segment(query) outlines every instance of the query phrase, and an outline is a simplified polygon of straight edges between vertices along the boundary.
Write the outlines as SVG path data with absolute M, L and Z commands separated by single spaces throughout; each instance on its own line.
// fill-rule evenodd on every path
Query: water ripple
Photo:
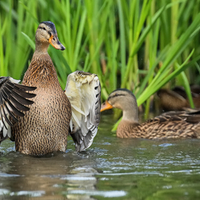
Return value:
M 115 197 L 121 197 L 126 196 L 127 193 L 124 191 L 94 191 L 78 190 L 71 190 L 73 191 L 68 191 L 67 194 L 80 194 L 84 195 L 99 196 L 112 198 Z M 62 193 L 65 194 L 65 193 L 66 192 Z

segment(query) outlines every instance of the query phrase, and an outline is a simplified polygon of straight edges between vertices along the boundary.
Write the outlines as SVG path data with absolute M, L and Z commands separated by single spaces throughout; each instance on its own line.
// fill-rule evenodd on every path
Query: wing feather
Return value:
M 24 115 L 25 114 L 21 111 L 28 111 L 29 109 L 30 108 L 25 105 L 30 105 L 34 103 L 34 102 L 26 98 L 31 98 L 35 97 L 35 94 L 26 92 L 29 91 L 33 91 L 37 88 L 35 87 L 31 87 L 18 84 L 20 81 L 14 79 L 10 77 L 0 77 L 0 143 L 5 139 L 8 137 L 11 137 L 11 127 L 13 123 L 17 122 L 17 117 L 23 117 Z
M 93 140 L 97 133 L 98 129 L 98 125 L 100 121 L 101 89 L 100 82 L 97 75 L 83 72 L 81 71 L 77 71 L 70 74 L 68 77 L 66 85 L 65 92 L 71 104 L 72 109 L 71 130 L 71 135 L 75 143 L 77 151 L 82 151 L 90 147 L 93 142 Z

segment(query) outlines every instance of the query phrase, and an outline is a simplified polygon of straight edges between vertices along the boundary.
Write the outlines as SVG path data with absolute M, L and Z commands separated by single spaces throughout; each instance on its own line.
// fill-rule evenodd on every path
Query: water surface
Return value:
M 111 115 L 103 115 L 102 118 L 98 135 L 90 149 L 86 153 L 76 154 L 72 140 L 70 139 L 66 153 L 56 153 L 43 157 L 35 157 L 23 155 L 14 151 L 14 143 L 8 140 L 2 143 L 0 147 L 0 199 L 32 199 L 36 200 L 43 199 L 86 199 L 90 200 L 95 199 L 132 199 L 137 200 L 141 199 L 152 200 L 162 199 L 163 200 L 174 199 L 179 200 L 196 199 L 200 199 L 200 140 L 191 139 L 169 140 L 122 139 L 119 139 L 110 131 L 114 122 Z

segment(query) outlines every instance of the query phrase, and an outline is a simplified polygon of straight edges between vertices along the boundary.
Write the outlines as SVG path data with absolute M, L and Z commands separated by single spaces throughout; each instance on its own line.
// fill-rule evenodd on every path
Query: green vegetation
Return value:
M 198 83 L 199 79 L 196 73 L 200 68 L 198 61 L 200 57 L 200 50 L 199 46 L 200 40 L 198 36 L 200 27 L 200 0 L 161 0 L 159 1 L 153 0 L 75 0 L 71 1 L 67 0 L 58 1 L 48 0 L 22 0 L 18 1 L 8 0 L 0 0 L 0 76 L 11 76 L 17 79 L 21 79 L 30 62 L 33 53 L 34 45 L 34 37 L 37 27 L 40 22 L 49 20 L 55 23 L 59 38 L 62 43 L 67 49 L 63 52 L 58 51 L 50 47 L 49 52 L 56 67 L 61 85 L 64 89 L 68 73 L 77 70 L 83 70 L 98 74 L 102 85 L 102 96 L 104 99 L 115 89 L 120 87 L 132 90 L 136 95 L 139 105 L 146 101 L 146 113 L 148 113 L 149 103 L 149 97 L 162 87 L 168 83 L 168 87 L 175 85 L 175 84 L 184 85 L 192 104 L 192 99 L 190 93 L 189 83 Z

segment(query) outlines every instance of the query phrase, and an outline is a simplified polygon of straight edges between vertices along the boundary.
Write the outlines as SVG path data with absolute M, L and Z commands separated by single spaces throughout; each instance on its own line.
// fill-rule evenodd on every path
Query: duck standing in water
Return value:
M 168 112 L 161 115 L 145 122 L 140 124 L 138 118 L 138 111 L 137 102 L 135 97 L 132 92 L 126 89 L 117 89 L 111 93 L 105 103 L 102 104 L 101 108 L 101 112 L 108 109 L 117 108 L 122 109 L 123 113 L 122 119 L 117 128 L 117 136 L 121 138 L 143 138 L 152 139 L 173 138 L 200 138 L 200 111 L 192 112 Z
M 21 86 L 9 77 L 0 77 L 5 81 L 0 81 L 0 142 L 8 137 L 15 142 L 16 150 L 24 154 L 35 155 L 42 155 L 56 151 L 66 152 L 68 131 L 70 133 L 75 143 L 77 151 L 82 151 L 88 148 L 92 143 L 98 128 L 100 112 L 100 84 L 97 75 L 83 72 L 77 71 L 69 75 L 65 90 L 65 92 L 62 90 L 58 80 L 56 71 L 52 61 L 47 51 L 50 43 L 55 48 L 59 50 L 64 50 L 65 48 L 59 41 L 54 23 L 46 21 L 39 24 L 36 34 L 35 40 L 36 44 L 36 48 L 30 64 L 25 74 Z M 34 94 L 28 92 L 33 90 Z M 31 101 L 27 99 L 32 97 Z M 69 100 L 67 96 L 69 94 Z M 10 85 L 13 87 L 8 87 Z

